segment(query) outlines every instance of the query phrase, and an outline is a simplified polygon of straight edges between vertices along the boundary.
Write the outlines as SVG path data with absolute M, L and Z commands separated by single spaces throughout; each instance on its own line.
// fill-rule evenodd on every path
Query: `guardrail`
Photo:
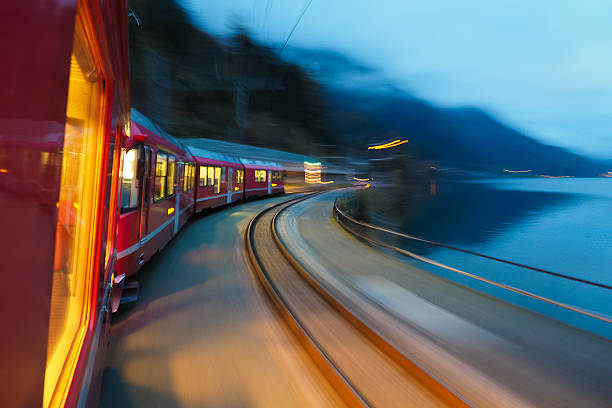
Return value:
M 339 207 L 337 198 L 333 208 L 333 215 L 336 221 L 348 232 L 375 245 L 387 248 L 417 260 L 493 286 L 573 312 L 607 323 L 612 323 L 612 317 L 562 302 L 519 288 L 450 266 L 389 243 L 383 239 L 375 237 L 372 232 L 395 239 L 406 240 L 424 245 L 447 249 L 496 262 L 547 275 L 605 290 L 612 290 L 612 286 L 538 268 L 486 255 L 413 236 L 395 231 L 356 219 Z

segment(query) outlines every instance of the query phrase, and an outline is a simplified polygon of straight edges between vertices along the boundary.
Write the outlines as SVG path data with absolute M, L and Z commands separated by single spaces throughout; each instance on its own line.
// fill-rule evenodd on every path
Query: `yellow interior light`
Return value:
M 125 154 L 124 165 L 122 176 L 124 180 L 134 180 L 135 169 L 137 168 L 137 149 L 131 149 Z
M 93 287 L 98 282 L 92 277 L 97 268 L 96 262 L 97 212 L 101 199 L 99 188 L 103 176 L 104 136 L 103 127 L 104 107 L 104 91 L 100 60 L 94 52 L 93 30 L 87 30 L 83 14 L 83 2 L 78 3 L 70 68 L 59 195 L 51 295 L 47 352 L 43 398 L 43 407 L 59 407 L 64 406 L 87 331 L 92 309 L 91 298 Z

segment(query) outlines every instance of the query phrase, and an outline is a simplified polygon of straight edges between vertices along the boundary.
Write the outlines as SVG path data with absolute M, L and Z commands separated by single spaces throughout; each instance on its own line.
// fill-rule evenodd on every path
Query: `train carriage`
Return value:
M 4 51 L 0 74 L 2 94 L 0 112 L 0 205 L 3 215 L 0 222 L 4 292 L 0 302 L 2 312 L 0 344 L 2 352 L 0 406 L 80 406 L 97 401 L 105 347 L 108 343 L 109 297 L 116 254 L 116 217 L 121 140 L 129 134 L 129 101 L 127 33 L 127 6 L 124 0 L 91 0 L 48 1 L 24 0 L 3 6 L 0 21 L 5 35 L 0 36 L 0 48 Z
M 242 200 L 244 197 L 244 168 L 239 158 L 212 152 L 197 148 L 188 147 L 195 160 L 196 168 L 196 212 Z
M 252 159 L 240 158 L 245 170 L 245 198 L 265 196 L 284 192 L 284 176 L 283 167 L 278 163 Z
M 195 163 L 192 156 L 183 145 L 135 109 L 132 109 L 132 138 L 124 142 L 124 163 L 121 180 L 122 189 L 119 222 L 117 274 L 115 280 L 117 284 L 113 296 L 113 311 L 117 308 L 120 302 L 129 302 L 137 299 L 138 287 L 137 273 L 141 266 L 168 243 L 188 220 L 194 211 Z

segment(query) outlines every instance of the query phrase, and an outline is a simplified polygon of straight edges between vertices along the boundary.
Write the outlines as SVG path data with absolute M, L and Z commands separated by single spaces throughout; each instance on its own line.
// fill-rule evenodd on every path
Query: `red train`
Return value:
M 126 0 L 23 0 L 3 6 L 0 21 L 5 35 L 0 36 L 2 94 L 0 112 L 0 242 L 4 290 L 0 300 L 0 350 L 2 387 L 0 391 L 0 407 L 48 407 L 97 405 L 105 350 L 109 343 L 110 312 L 124 288 L 127 300 L 135 286 L 133 279 L 141 265 L 168 242 L 196 211 L 257 195 L 265 195 L 283 191 L 282 168 L 271 163 L 256 162 L 187 148 L 135 111 L 131 122 Z
M 112 275 L 115 268 L 121 146 L 130 129 L 129 67 L 127 37 L 127 8 L 125 0 L 24 0 L 3 4 L 0 20 L 4 35 L 0 36 L 2 96 L 0 110 L 0 218 L 4 294 L 0 297 L 1 323 L 0 407 L 79 406 L 96 401 L 105 348 L 108 343 L 109 301 Z
M 120 303 L 137 300 L 138 291 L 138 272 L 143 264 L 171 240 L 194 213 L 253 197 L 267 196 L 284 192 L 283 167 L 275 163 L 253 160 L 207 151 L 177 140 L 136 110 L 131 109 L 132 137 L 124 142 L 125 156 L 123 163 L 120 214 L 118 222 L 118 259 L 112 298 L 113 311 L 117 310 Z

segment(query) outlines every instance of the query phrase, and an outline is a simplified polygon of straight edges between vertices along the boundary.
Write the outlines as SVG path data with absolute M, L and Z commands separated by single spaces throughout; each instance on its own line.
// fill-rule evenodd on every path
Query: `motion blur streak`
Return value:
M 377 150 L 390 148 L 398 146 L 408 142 L 408 140 L 400 140 L 398 139 L 391 142 L 384 144 L 377 145 L 371 146 L 368 147 L 368 150 Z

